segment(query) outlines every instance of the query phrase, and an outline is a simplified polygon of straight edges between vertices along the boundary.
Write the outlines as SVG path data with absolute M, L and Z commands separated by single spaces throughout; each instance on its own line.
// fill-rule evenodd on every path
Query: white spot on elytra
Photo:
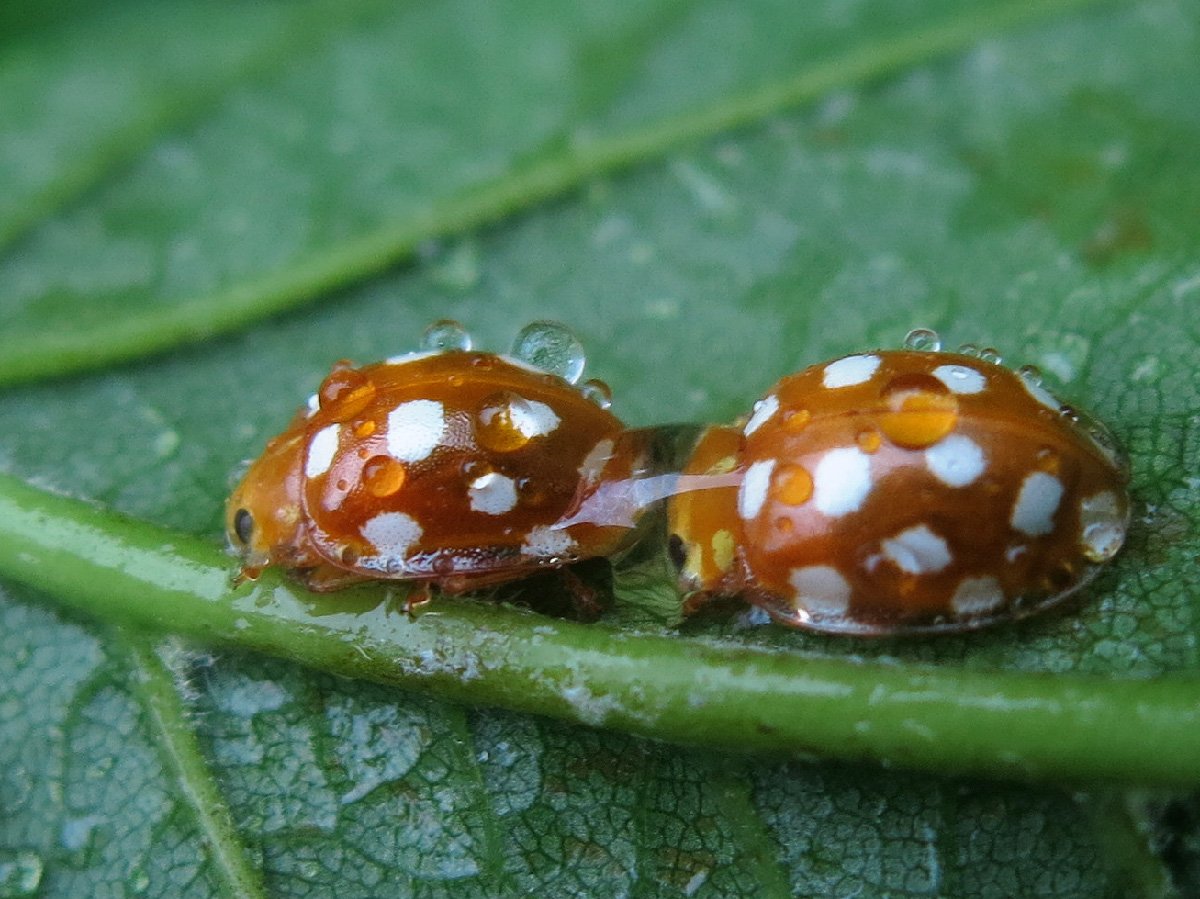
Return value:
M 388 414 L 386 441 L 389 454 L 401 461 L 412 463 L 421 461 L 428 457 L 442 442 L 446 424 L 442 402 L 430 400 L 414 400 L 400 404 Z
M 951 599 L 951 605 L 954 611 L 961 615 L 978 615 L 992 611 L 1003 603 L 1004 595 L 1000 584 L 994 577 L 986 576 L 985 577 L 965 578 L 961 581 Z
M 551 558 L 563 556 L 571 552 L 575 545 L 574 541 L 565 531 L 541 525 L 532 528 L 526 537 L 521 550 L 523 555 L 541 558 Z
M 744 436 L 750 436 L 766 422 L 775 415 L 779 408 L 779 399 L 772 393 L 756 403 L 751 416 L 744 427 Z
M 881 363 L 880 357 L 875 355 L 853 355 L 836 360 L 825 367 L 823 374 L 823 386 L 830 389 L 852 386 L 863 383 L 871 378 Z
M 395 558 L 405 557 L 412 547 L 421 537 L 422 529 L 416 520 L 402 512 L 386 512 L 375 515 L 362 526 L 361 533 L 375 548 L 379 555 Z
M 850 585 L 835 567 L 823 565 L 816 565 L 793 569 L 790 575 L 789 581 L 795 592 L 794 603 L 798 610 L 807 613 L 811 616 L 824 617 L 844 614 L 849 606 L 851 591 Z
M 514 481 L 510 478 L 495 472 L 490 472 L 474 479 L 469 485 L 468 492 L 471 510 L 492 515 L 499 515 L 511 511 L 517 504 L 517 494 Z
M 942 365 L 933 370 L 932 375 L 940 381 L 952 392 L 958 394 L 975 394 L 984 390 L 987 384 L 986 376 L 981 372 L 964 365 Z
M 936 534 L 926 525 L 922 524 L 905 530 L 896 535 L 881 542 L 883 555 L 903 571 L 909 574 L 917 575 L 941 571 L 951 562 L 952 556 L 944 539 Z
M 514 403 L 509 407 L 509 411 L 513 427 L 529 440 L 551 433 L 559 424 L 560 418 L 547 404 L 532 399 Z
M 753 519 L 760 511 L 766 499 L 769 487 L 770 477 L 776 463 L 774 459 L 757 461 L 749 466 L 739 487 L 738 496 L 738 510 L 741 517 L 746 520 Z
M 305 464 L 305 476 L 310 479 L 317 477 L 325 473 L 329 469 L 339 444 L 340 425 L 334 424 L 324 427 L 314 435 L 309 444 L 307 458 Z
M 1010 522 L 1013 528 L 1029 536 L 1038 536 L 1050 534 L 1054 529 L 1053 517 L 1058 508 L 1063 492 L 1063 485 L 1055 476 L 1042 472 L 1035 472 L 1025 477 L 1012 512 Z
M 947 486 L 954 487 L 964 487 L 974 482 L 985 470 L 985 458 L 982 448 L 968 437 L 961 435 L 950 435 L 927 449 L 925 453 L 925 462 L 931 473 Z
M 580 476 L 589 484 L 597 482 L 605 466 L 612 457 L 615 445 L 613 439 L 605 438 L 597 442 L 584 458 L 578 469 Z
M 429 358 L 441 354 L 436 351 L 417 351 L 390 357 L 385 360 L 385 364 L 395 366 L 403 365 Z
M 870 460 L 868 456 L 856 448 L 847 447 L 831 450 L 818 462 L 813 472 L 814 493 L 813 498 L 814 506 L 826 516 L 836 517 L 856 511 L 861 507 L 871 489 Z

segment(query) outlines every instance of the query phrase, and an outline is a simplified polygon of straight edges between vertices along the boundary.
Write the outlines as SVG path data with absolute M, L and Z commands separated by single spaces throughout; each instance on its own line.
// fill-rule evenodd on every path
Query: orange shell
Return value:
M 517 578 L 535 569 L 613 553 L 629 534 L 629 527 L 568 520 L 602 480 L 628 479 L 640 463 L 636 449 L 622 438 L 622 422 L 562 379 L 507 357 L 475 352 L 415 353 L 358 369 L 340 363 L 327 378 L 308 412 L 299 414 L 249 470 L 227 504 L 227 524 L 235 546 L 238 510 L 247 510 L 255 524 L 253 539 L 243 549 L 247 568 L 278 564 L 293 569 L 311 589 L 332 589 L 364 579 L 430 580 L 451 591 Z
M 743 428 L 712 428 L 702 436 L 683 473 L 708 476 L 733 469 L 740 473 L 739 486 L 682 493 L 671 501 L 669 517 L 684 589 L 699 595 L 740 594 L 784 624 L 820 631 L 866 635 L 963 630 L 1028 614 L 1063 599 L 1088 581 L 1123 544 L 1130 508 L 1123 460 L 1103 428 L 1078 424 L 1074 415 L 1034 381 L 971 355 L 906 350 L 856 354 L 783 378 L 757 406 Z

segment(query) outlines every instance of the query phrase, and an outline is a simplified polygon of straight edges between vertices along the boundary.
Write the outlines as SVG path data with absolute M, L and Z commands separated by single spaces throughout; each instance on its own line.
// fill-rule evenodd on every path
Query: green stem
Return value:
M 224 894 L 232 899 L 263 899 L 266 895 L 261 876 L 249 863 L 236 828 L 198 745 L 181 700 L 174 677 L 164 661 L 142 634 L 117 632 L 119 642 L 127 652 L 143 702 L 157 731 L 156 743 L 194 813 L 214 864 Z
M 162 304 L 81 332 L 49 332 L 0 344 L 0 385 L 78 371 L 141 356 L 236 329 L 381 272 L 409 257 L 418 245 L 433 238 L 466 231 L 564 193 L 601 174 L 624 170 L 664 154 L 672 148 L 745 126 L 838 89 L 873 82 L 891 74 L 960 51 L 987 36 L 1099 0 L 1013 0 L 985 10 L 973 5 L 941 22 L 854 48 L 830 59 L 814 61 L 793 76 L 747 93 L 617 136 L 569 146 L 491 184 L 469 188 L 459 195 L 435 201 L 429 211 L 409 210 L 401 217 L 281 270 L 229 287 L 223 292 L 176 303 Z
M 0 477 L 0 573 L 38 587 L 65 604 L 97 617 L 258 650 L 346 676 L 428 691 L 459 702 L 495 705 L 672 741 L 741 750 L 821 755 L 948 772 L 1073 780 L 1107 779 L 1148 784 L 1200 784 L 1200 680 L 1190 677 L 1127 680 L 1007 671 L 983 672 L 815 657 L 792 652 L 709 644 L 671 634 L 615 632 L 603 626 L 566 622 L 481 601 L 440 599 L 413 621 L 379 587 L 315 596 L 269 572 L 255 584 L 230 589 L 231 562 L 213 545 Z

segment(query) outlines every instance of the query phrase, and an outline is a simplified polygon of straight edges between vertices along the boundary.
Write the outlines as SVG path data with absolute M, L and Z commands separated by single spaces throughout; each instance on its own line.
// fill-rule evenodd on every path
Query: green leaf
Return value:
M 0 245 L 119 162 L 128 168 L 103 186 L 98 198 L 40 225 L 0 265 L 0 291 L 7 326 L 0 342 L 0 382 L 86 368 L 196 339 L 307 301 L 339 285 L 384 270 L 431 238 L 463 229 L 692 139 L 757 118 L 787 105 L 962 48 L 994 28 L 1043 15 L 1082 0 L 988 3 L 964 17 L 944 0 L 915 15 L 902 9 L 814 16 L 797 29 L 788 4 L 750 9 L 667 0 L 625 7 L 589 4 L 575 11 L 549 1 L 491 4 L 470 0 L 398 9 L 370 0 L 313 3 L 215 16 L 192 4 L 140 4 L 93 27 L 73 21 L 0 67 L 0 87 L 19 126 L 0 147 L 13 181 L 12 209 L 0 204 Z M 193 116 L 240 70 L 256 74 L 182 135 L 166 137 L 140 157 L 130 153 L 150 133 Z M 693 75 L 727 32 L 743 35 L 757 50 Z M 104 55 L 111 30 L 126 53 Z M 333 28 L 319 46 L 311 47 L 314 27 Z M 55 108 L 62 95 L 82 112 Z M 45 156 L 65 143 L 61 163 Z M 93 136 L 81 150 L 77 130 Z
M 0 831 L 0 894 L 592 896 L 891 895 L 1169 895 L 1172 863 L 1183 895 L 1195 890 L 1195 819 L 1094 784 L 1092 777 L 1196 786 L 1199 480 L 1200 116 L 1200 24 L 1188 0 L 1091 7 L 1081 3 L 839 4 L 664 2 L 647 4 L 321 3 L 92 5 L 78 0 L 12 21 L 0 43 L 0 379 L 31 382 L 0 395 L 0 569 Z M 842 352 L 895 343 L 916 324 L 1038 364 L 1077 402 L 1111 424 L 1133 455 L 1136 520 L 1129 547 L 1085 599 L 1059 614 L 969 637 L 862 643 L 749 625 L 741 616 L 675 626 L 675 593 L 661 564 L 618 571 L 618 605 L 593 627 L 475 600 L 441 601 L 413 623 L 392 613 L 378 589 L 314 600 L 271 578 L 253 592 L 229 593 L 217 549 L 227 473 L 279 429 L 336 358 L 377 359 L 412 347 L 425 322 L 447 316 L 467 321 L 480 346 L 499 349 L 528 319 L 559 318 L 576 328 L 629 423 L 722 420 L 741 414 L 780 375 Z M 222 639 L 218 649 L 185 648 L 114 627 L 129 621 Z M 749 726 L 739 743 L 838 756 L 821 764 L 724 750 L 755 720 L 777 721 L 773 734 Z M 320 300 L 321 306 L 248 327 L 269 312 Z M 606 730 L 493 708 L 493 704 L 604 725 Z M 1063 779 L 1061 786 L 1000 782 L 1014 773 Z M 131 359 L 87 378 L 44 378 Z M 653 742 L 617 729 L 699 744 L 697 749 Z

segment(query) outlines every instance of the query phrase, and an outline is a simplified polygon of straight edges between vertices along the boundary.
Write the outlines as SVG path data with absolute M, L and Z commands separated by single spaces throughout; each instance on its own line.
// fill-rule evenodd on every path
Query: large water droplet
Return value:
M 390 456 L 378 455 L 369 459 L 364 465 L 362 471 L 362 481 L 365 488 L 371 495 L 380 498 L 391 496 L 400 490 L 406 479 L 406 469 L 402 463 Z
M 980 354 L 980 349 L 975 343 L 964 343 L 959 346 L 958 351 L 960 354 L 973 357 L 978 357 Z
M 3 849 L 0 853 L 0 897 L 22 897 L 34 895 L 39 889 L 43 872 L 43 863 L 41 858 L 32 851 L 25 850 L 13 851 Z
M 910 350 L 930 352 L 938 352 L 941 348 L 941 341 L 937 332 L 927 328 L 916 328 L 909 331 L 904 340 L 904 347 Z
M 469 333 L 463 325 L 457 321 L 450 319 L 443 319 L 434 322 L 427 327 L 423 333 L 420 343 L 420 349 L 424 351 L 441 352 L 470 350 L 473 345 L 473 341 Z
M 320 409 L 335 421 L 345 421 L 361 413 L 375 396 L 376 390 L 375 384 L 359 370 L 339 363 L 324 380 L 318 392 Z
M 534 439 L 550 433 L 557 427 L 560 420 L 557 414 L 547 405 L 539 401 L 531 400 L 509 391 L 501 391 L 484 398 L 476 415 L 475 432 L 477 441 L 483 448 L 495 452 L 508 452 L 519 449 Z
M 893 444 L 906 448 L 915 449 L 931 446 L 953 431 L 958 421 L 958 404 L 955 397 L 941 380 L 925 374 L 908 374 L 892 378 L 883 391 L 882 398 L 887 402 L 888 411 L 878 415 L 879 428 Z
M 1081 548 L 1086 558 L 1097 563 L 1110 560 L 1120 549 L 1124 542 L 1127 529 L 1127 515 L 1123 502 L 1114 491 L 1108 489 L 1085 499 L 1080 506 Z
M 584 348 L 572 331 L 561 323 L 543 320 L 530 323 L 517 336 L 512 347 L 513 356 L 547 372 L 558 376 L 573 384 L 577 382 L 582 375 L 586 361 Z

